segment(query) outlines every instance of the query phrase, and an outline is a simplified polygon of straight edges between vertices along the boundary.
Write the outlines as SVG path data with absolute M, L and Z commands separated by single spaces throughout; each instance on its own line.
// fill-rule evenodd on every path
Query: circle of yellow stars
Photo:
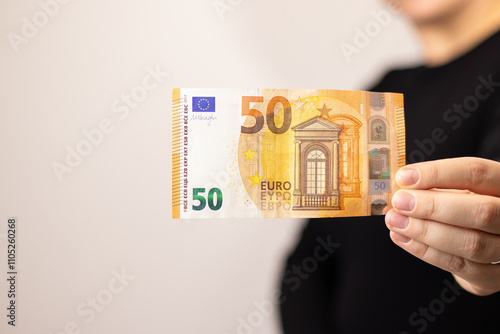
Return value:
M 209 100 L 205 98 L 201 98 L 200 100 L 199 98 L 197 105 L 200 110 L 208 110 L 210 108 L 210 104 Z M 206 102 L 206 106 L 204 109 L 201 105 L 201 102 L 204 102 L 202 101 Z

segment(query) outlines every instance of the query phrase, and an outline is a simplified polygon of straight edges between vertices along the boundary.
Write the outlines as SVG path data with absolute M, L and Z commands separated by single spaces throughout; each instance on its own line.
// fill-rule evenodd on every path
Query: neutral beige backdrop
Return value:
M 358 29 L 375 28 L 373 12 L 385 7 L 377 0 L 331 0 L 295 1 L 283 0 L 95 1 L 73 0 L 55 7 L 55 0 L 2 1 L 0 5 L 0 274 L 1 333 L 201 333 L 205 334 L 276 333 L 280 331 L 277 306 L 261 312 L 255 304 L 267 304 L 278 287 L 278 278 L 284 258 L 295 242 L 304 222 L 292 219 L 262 220 L 172 221 L 170 203 L 171 88 L 176 87 L 243 87 L 365 89 L 389 67 L 407 64 L 419 59 L 414 34 L 399 16 L 391 14 L 391 22 L 372 32 L 369 42 L 348 60 L 341 50 L 342 43 L 354 44 Z M 11 215 L 18 218 L 18 285 L 16 329 L 7 325 L 6 222 Z M 74 149 L 85 140 L 84 132 L 97 128 L 106 118 L 114 127 L 71 172 L 58 179 L 52 165 L 65 160 L 68 147 Z M 150 70 L 170 73 L 158 78 L 159 84 L 125 116 L 112 112 L 123 95 L 137 91 Z M 23 36 L 29 36 L 16 49 L 10 41 L 14 35 Z M 231 8 L 220 17 L 213 5 L 222 3 Z M 115 278 L 122 270 L 130 277 L 122 282 Z M 38 24 L 35 30 L 24 27 L 27 21 Z M 45 6 L 52 15 L 40 14 Z M 254 324 L 244 330 L 243 322 Z M 92 299 L 96 302 L 92 317 Z

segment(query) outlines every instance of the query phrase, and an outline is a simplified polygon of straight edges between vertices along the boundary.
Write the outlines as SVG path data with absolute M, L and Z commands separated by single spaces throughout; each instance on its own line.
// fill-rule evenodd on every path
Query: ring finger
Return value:
M 475 262 L 487 264 L 500 259 L 500 236 L 477 230 L 450 225 L 434 221 L 406 216 L 391 210 L 386 215 L 386 223 L 388 228 L 393 231 L 409 238 L 420 242 L 443 252 L 461 257 Z

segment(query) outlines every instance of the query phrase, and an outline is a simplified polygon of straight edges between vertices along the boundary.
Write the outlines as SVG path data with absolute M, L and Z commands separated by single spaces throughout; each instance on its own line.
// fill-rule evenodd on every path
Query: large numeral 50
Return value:
M 270 131 L 276 134 L 283 134 L 288 130 L 291 124 L 291 116 L 292 118 L 290 102 L 284 96 L 274 96 L 269 102 L 267 107 L 266 116 L 267 125 Z M 261 111 L 254 109 L 250 109 L 249 104 L 252 102 L 263 102 L 263 96 L 242 96 L 242 116 L 253 116 L 255 119 L 255 125 L 252 127 L 241 126 L 241 133 L 252 134 L 259 132 L 262 128 L 264 124 L 264 119 Z M 276 103 L 281 103 L 284 110 L 284 118 L 282 126 L 279 128 L 276 127 L 274 110 Z
M 208 197 L 206 198 L 200 194 L 205 193 L 205 188 L 193 188 L 193 200 L 199 201 L 199 205 L 192 205 L 192 209 L 196 211 L 200 211 L 205 208 L 207 204 L 211 210 L 216 211 L 220 209 L 223 203 L 222 191 L 218 188 L 214 188 L 210 189 L 208 193 Z

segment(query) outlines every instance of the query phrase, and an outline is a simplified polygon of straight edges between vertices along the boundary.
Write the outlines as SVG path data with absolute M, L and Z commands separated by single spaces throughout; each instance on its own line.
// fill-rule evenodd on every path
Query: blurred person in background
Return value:
M 371 91 L 404 93 L 405 102 L 406 148 L 408 165 L 399 170 L 396 180 L 401 188 L 394 196 L 385 216 L 354 218 L 314 219 L 308 222 L 297 245 L 287 260 L 281 283 L 283 295 L 281 306 L 282 325 L 285 333 L 500 333 L 500 264 L 496 264 L 500 258 L 500 133 L 500 0 L 391 0 L 413 24 L 422 42 L 424 64 L 417 67 L 390 71 Z

